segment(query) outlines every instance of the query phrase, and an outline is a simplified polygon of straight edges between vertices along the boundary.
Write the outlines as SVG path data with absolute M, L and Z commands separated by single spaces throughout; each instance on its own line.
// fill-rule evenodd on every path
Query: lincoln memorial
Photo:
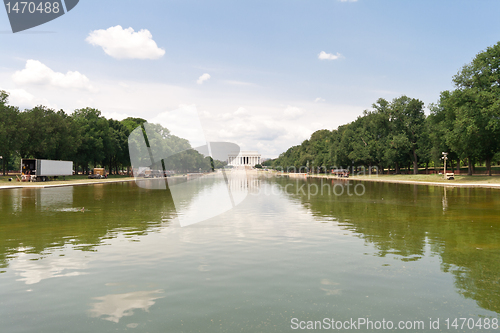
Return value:
M 233 166 L 250 166 L 252 167 L 256 165 L 261 163 L 261 155 L 256 151 L 241 151 L 238 153 L 230 153 L 228 156 L 228 165 Z

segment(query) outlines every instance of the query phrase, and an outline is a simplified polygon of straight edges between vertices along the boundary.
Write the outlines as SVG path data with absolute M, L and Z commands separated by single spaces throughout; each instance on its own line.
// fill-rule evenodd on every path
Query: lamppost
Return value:
M 446 152 L 442 152 L 443 157 L 442 158 L 444 161 L 444 179 L 446 179 L 446 165 L 447 157 L 448 153 Z

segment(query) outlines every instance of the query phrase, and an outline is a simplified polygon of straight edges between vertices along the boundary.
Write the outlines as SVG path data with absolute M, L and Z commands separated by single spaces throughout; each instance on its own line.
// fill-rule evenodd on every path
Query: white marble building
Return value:
M 230 153 L 228 156 L 228 165 L 237 167 L 240 166 L 250 166 L 252 167 L 256 165 L 261 163 L 261 155 L 256 151 L 241 151 L 238 153 Z

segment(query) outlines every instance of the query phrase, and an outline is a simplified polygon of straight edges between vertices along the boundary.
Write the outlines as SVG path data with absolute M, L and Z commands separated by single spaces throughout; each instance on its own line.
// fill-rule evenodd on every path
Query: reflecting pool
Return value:
M 201 193 L 214 196 L 222 181 L 199 178 L 186 188 L 181 204 L 174 204 L 170 191 L 149 189 L 130 183 L 36 189 L 0 190 L 0 332 L 111 332 L 126 330 L 141 332 L 293 332 L 294 323 L 331 319 L 342 321 L 363 318 L 374 321 L 424 321 L 424 329 L 407 331 L 431 332 L 430 322 L 438 319 L 441 331 L 447 331 L 445 319 L 464 318 L 498 320 L 500 309 L 500 191 L 492 189 L 460 188 L 367 182 L 255 177 L 250 176 L 231 186 L 232 193 L 244 193 L 234 208 L 203 221 L 182 227 L 179 220 L 204 208 Z M 484 328 L 474 327 L 449 331 L 484 332 Z M 374 331 L 360 326 L 358 331 Z M 207 206 L 218 206 L 216 200 Z

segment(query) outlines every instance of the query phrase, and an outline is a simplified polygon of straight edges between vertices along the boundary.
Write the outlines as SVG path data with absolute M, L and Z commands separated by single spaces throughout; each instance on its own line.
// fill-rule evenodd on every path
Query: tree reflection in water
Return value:
M 449 188 L 434 186 L 365 182 L 366 191 L 363 196 L 334 195 L 308 196 L 289 187 L 288 195 L 300 200 L 315 216 L 335 218 L 342 227 L 368 242 L 374 244 L 378 250 L 377 256 L 384 257 L 391 254 L 403 261 L 415 261 L 423 257 L 426 245 L 429 245 L 432 253 L 440 256 L 442 261 L 441 267 L 443 272 L 451 272 L 455 279 L 455 285 L 459 293 L 468 298 L 474 299 L 482 308 L 500 313 L 500 191 L 495 189 L 473 188 Z M 275 180 L 283 187 L 291 182 L 295 188 L 302 186 L 301 181 L 279 178 Z M 322 181 L 309 179 L 308 182 L 315 182 L 320 186 Z

